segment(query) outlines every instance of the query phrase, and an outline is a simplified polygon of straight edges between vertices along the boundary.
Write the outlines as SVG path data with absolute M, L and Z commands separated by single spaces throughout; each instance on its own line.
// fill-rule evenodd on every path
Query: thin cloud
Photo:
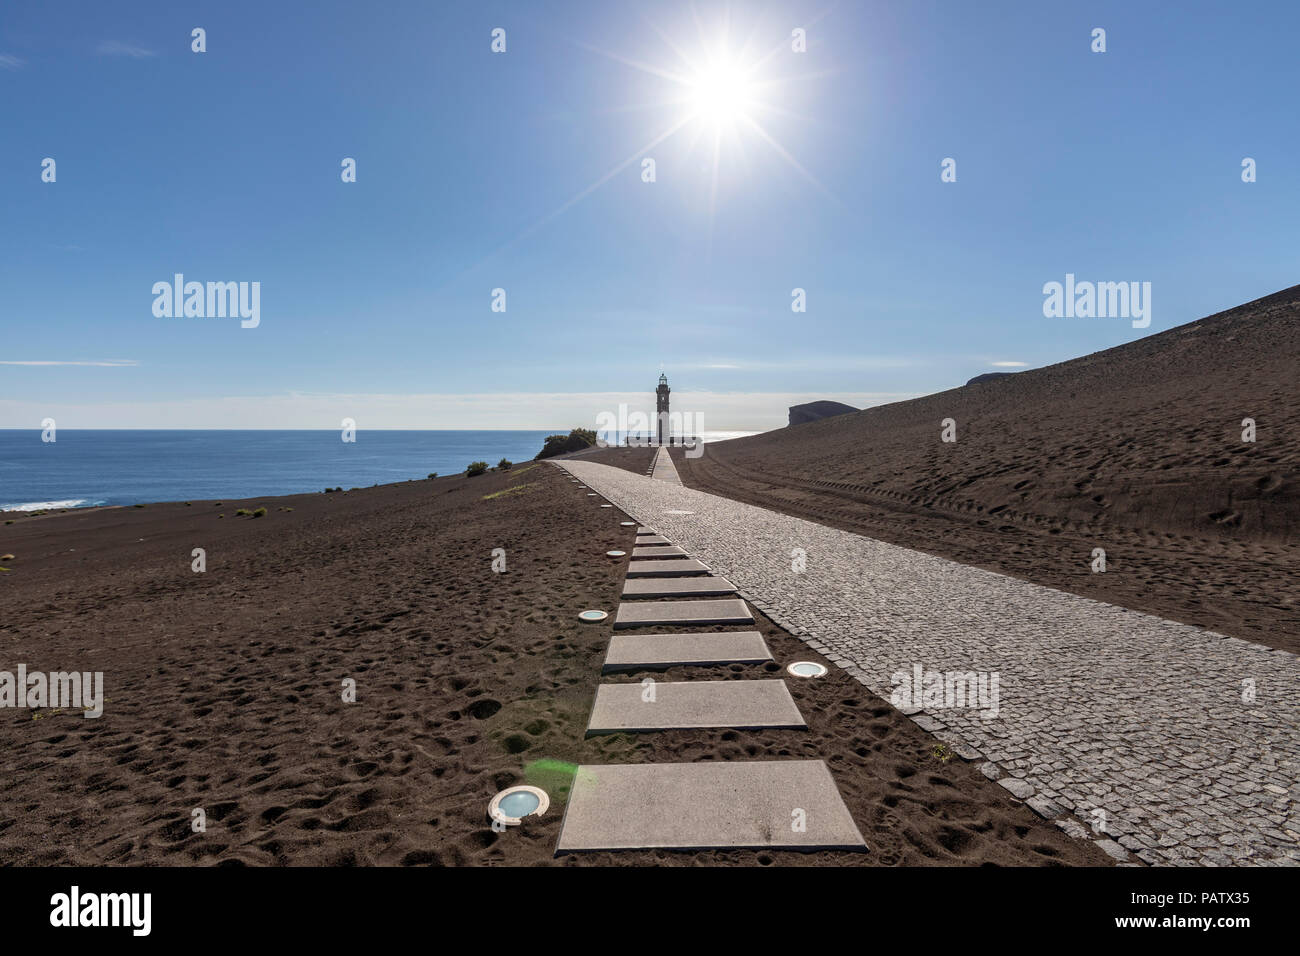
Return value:
M 15 56 L 8 54 L 0 54 L 0 69 L 13 70 L 18 70 L 24 65 L 25 61 Z
M 133 360 L 76 361 L 52 360 L 28 360 L 18 361 L 9 360 L 0 361 L 0 365 L 15 366 L 75 366 L 98 367 L 135 367 L 139 365 L 139 361 Z
M 1027 367 L 1029 363 L 1017 361 L 995 361 L 990 363 L 991 366 L 996 367 L 1005 367 L 1014 368 Z
M 121 56 L 133 58 L 146 58 L 155 56 L 154 51 L 114 40 L 104 40 L 99 46 L 97 51 L 100 55 L 113 56 Z
M 785 357 L 778 360 L 760 360 L 738 359 L 713 362 L 689 362 L 668 361 L 669 367 L 680 369 L 729 369 L 751 371 L 793 370 L 812 371 L 872 371 L 886 369 L 918 367 L 929 363 L 909 356 L 816 356 L 808 358 Z

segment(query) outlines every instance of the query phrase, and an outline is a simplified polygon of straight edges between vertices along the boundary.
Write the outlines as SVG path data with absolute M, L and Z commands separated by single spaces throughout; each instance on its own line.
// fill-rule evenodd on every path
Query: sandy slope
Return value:
M 1214 316 L 1074 361 L 886 406 L 708 446 L 705 457 L 691 460 L 673 452 L 685 484 L 1021 577 L 1280 647 L 1300 651 L 1300 400 L 1300 286 Z M 1091 573 L 1092 551 L 1099 546 L 1107 551 L 1108 573 Z M 957 442 L 941 442 L 941 422 L 956 420 Z M 1242 419 L 1257 422 L 1257 442 L 1242 442 Z

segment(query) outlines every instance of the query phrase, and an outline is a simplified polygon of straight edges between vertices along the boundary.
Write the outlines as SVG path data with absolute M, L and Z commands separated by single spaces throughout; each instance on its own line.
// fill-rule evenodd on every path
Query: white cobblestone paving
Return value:
M 889 700 L 897 671 L 981 672 L 998 677 L 997 709 L 927 705 L 912 717 L 965 758 L 984 761 L 980 769 L 1073 835 L 1092 838 L 1116 858 L 1127 848 L 1148 864 L 1300 864 L 1300 659 L 1289 653 L 1041 586 L 604 465 L 569 460 L 562 466 L 623 509 L 735 583 L 745 598 L 873 691 Z M 806 570 L 792 570 L 796 548 L 806 551 Z

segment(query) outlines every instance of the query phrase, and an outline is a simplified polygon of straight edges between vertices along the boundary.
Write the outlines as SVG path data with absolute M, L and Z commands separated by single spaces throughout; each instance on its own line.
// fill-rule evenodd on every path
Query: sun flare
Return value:
M 664 45 L 652 58 L 630 56 L 575 39 L 576 46 L 662 82 L 663 94 L 641 104 L 621 104 L 601 112 L 666 111 L 666 119 L 634 150 L 502 246 L 493 256 L 525 239 L 633 167 L 645 178 L 663 144 L 678 140 L 692 170 L 700 172 L 706 200 L 700 205 L 708 217 L 707 234 L 711 237 L 720 194 L 748 177 L 758 154 L 769 152 L 831 202 L 841 203 L 783 142 L 782 122 L 806 125 L 811 118 L 800 113 L 790 99 L 791 86 L 834 72 L 803 73 L 792 70 L 806 52 L 802 28 L 792 32 L 787 24 L 751 24 L 741 37 L 733 27 L 729 8 L 718 23 L 707 25 L 695 15 L 695 42 L 687 29 L 674 36 L 647 19 L 644 24 Z

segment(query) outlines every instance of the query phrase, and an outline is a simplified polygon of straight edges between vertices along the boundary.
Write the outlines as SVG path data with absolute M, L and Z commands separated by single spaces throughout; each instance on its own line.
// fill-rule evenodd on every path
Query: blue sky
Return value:
M 699 411 L 707 429 L 757 429 L 784 425 L 786 404 L 824 396 L 860 405 L 946 389 L 1006 361 L 1036 367 L 1133 340 L 1296 283 L 1300 130 L 1295 119 L 1297 5 L 1073 3 L 839 2 L 749 4 L 320 2 L 292 11 L 263 3 L 10 3 L 0 13 L 0 427 L 35 427 L 49 414 L 65 427 L 337 427 L 343 415 L 366 427 L 554 427 L 587 424 L 621 400 L 645 409 L 662 366 L 679 408 Z M 1044 318 L 1042 285 L 1070 273 L 1087 280 L 1151 282 L 1152 325 L 1139 331 L 1123 318 Z M 261 282 L 261 322 L 154 316 L 152 286 L 180 271 L 188 280 Z M 720 60 L 744 78 L 735 102 L 703 115 L 691 78 Z M 357 183 L 340 181 L 342 158 L 357 159 Z M 207 30 L 207 53 L 191 53 L 192 28 Z M 1257 160 L 1258 182 L 1241 182 L 1242 158 Z M 939 181 L 943 158 L 957 160 L 957 182 Z M 1107 52 L 1090 51 L 1092 28 L 1106 29 Z M 807 313 L 791 313 L 793 288 L 806 289 Z M 43 158 L 57 160 L 57 182 L 41 182 Z M 506 29 L 506 53 L 491 52 L 491 30 Z M 491 312 L 492 289 L 506 289 L 507 312 Z M 806 29 L 807 52 L 791 50 L 792 29 Z M 656 159 L 656 182 L 642 182 L 643 157 Z

